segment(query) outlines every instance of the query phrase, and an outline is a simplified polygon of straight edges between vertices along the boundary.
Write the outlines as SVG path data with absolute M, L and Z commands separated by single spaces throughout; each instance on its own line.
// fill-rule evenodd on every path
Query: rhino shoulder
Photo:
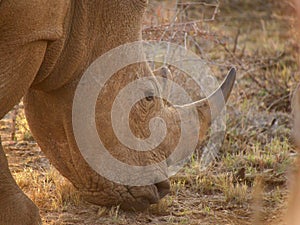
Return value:
M 24 1 L 16 0 L 2 0 L 0 6 L 0 34 L 1 38 L 0 42 L 8 44 L 24 44 L 38 40 L 53 40 L 58 39 L 62 35 L 64 22 L 68 11 L 70 7 L 70 0 L 28 0 Z

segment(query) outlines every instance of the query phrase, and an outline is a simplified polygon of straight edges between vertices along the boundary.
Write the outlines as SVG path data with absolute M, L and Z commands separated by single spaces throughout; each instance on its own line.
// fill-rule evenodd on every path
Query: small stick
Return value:
M 19 104 L 15 106 L 12 111 L 12 118 L 11 133 L 11 141 L 14 141 L 15 140 L 16 130 L 16 120 L 18 113 L 19 108 Z

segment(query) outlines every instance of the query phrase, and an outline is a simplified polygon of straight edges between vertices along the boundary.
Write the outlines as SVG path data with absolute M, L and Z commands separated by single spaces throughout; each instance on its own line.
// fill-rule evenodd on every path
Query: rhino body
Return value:
M 122 44 L 141 40 L 142 18 L 147 4 L 147 0 L 114 0 L 110 1 L 98 0 L 79 1 L 75 0 L 30 0 L 26 1 L 8 0 L 1 0 L 0 5 L 0 119 L 23 97 L 27 119 L 34 138 L 50 161 L 64 176 L 70 180 L 81 193 L 85 199 L 95 204 L 108 206 L 120 204 L 123 209 L 145 209 L 151 204 L 156 203 L 169 192 L 169 182 L 165 181 L 152 185 L 135 187 L 118 184 L 108 180 L 91 169 L 78 150 L 72 128 L 72 105 L 76 87 L 83 73 L 94 60 L 106 52 Z M 148 76 L 154 76 L 147 63 L 139 63 L 127 67 L 117 72 L 111 82 L 107 84 L 102 94 L 102 98 L 97 100 L 96 115 L 97 130 L 101 138 L 107 140 L 107 144 L 111 154 L 118 159 L 132 165 L 145 165 L 165 159 L 170 153 L 168 148 L 173 145 L 172 140 L 178 136 L 178 126 L 174 127 L 162 145 L 152 153 L 133 153 L 116 141 L 110 123 L 109 110 L 112 105 L 112 101 L 120 89 L 130 82 L 138 78 Z M 23 193 L 16 184 L 9 171 L 5 155 L 1 147 L 0 152 L 0 224 L 22 224 L 27 225 L 40 224 L 38 209 Z M 130 124 L 134 134 L 142 139 L 149 135 L 148 125 L 151 118 L 158 115 L 167 120 L 177 121 L 174 107 L 166 106 L 157 98 L 146 98 L 134 107 L 131 117 Z M 195 103 L 201 115 L 202 129 L 201 135 L 208 129 L 211 120 L 206 99 Z M 234 80 L 234 71 L 220 90 L 227 100 L 230 93 Z M 141 114 L 144 119 L 139 121 Z

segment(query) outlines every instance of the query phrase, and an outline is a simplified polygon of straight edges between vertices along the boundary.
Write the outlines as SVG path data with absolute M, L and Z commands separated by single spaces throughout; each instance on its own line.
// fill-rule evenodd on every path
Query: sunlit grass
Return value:
M 26 168 L 21 172 L 15 173 L 13 174 L 17 183 L 21 189 L 27 193 L 37 206 L 45 209 L 52 210 L 64 209 L 71 205 L 79 205 L 81 201 L 80 195 L 75 189 L 71 183 L 59 174 L 59 173 L 55 168 L 51 167 L 50 169 L 42 173 L 40 171 L 34 170 L 30 168 Z

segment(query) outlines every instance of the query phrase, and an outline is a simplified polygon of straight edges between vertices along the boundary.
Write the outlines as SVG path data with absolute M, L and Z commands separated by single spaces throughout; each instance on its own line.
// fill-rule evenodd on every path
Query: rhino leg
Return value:
M 35 77 L 38 71 L 43 59 L 47 44 L 46 42 L 42 41 L 34 42 L 24 46 L 19 46 L 15 45 L 6 51 L 2 51 L 3 46 L 0 40 L 0 119 L 19 101 L 29 88 Z M 14 225 L 23 224 L 30 225 L 41 224 L 37 207 L 34 204 L 21 190 L 17 185 L 9 170 L 7 160 L 2 147 L 0 143 L 0 225 Z M 1 36 L 1 28 L 0 30 L 0 38 Z
M 20 189 L 17 185 L 10 172 L 8 168 L 8 164 L 2 146 L 0 138 L 0 184 L 1 182 L 0 189 L 0 219 L 1 225 L 15 225 L 19 224 L 30 225 L 36 225 L 41 224 L 41 220 L 39 214 L 39 210 L 34 204 Z
M 6 29 L 2 30 L 3 26 L 0 25 L 0 119 L 19 101 L 29 88 L 33 81 L 38 71 L 43 60 L 47 45 L 47 42 L 43 41 L 37 41 L 26 44 L 23 43 L 19 44 L 18 43 L 12 44 L 5 42 L 5 40 L 10 40 L 14 41 L 13 37 L 6 37 L 5 34 L 7 34 Z M 41 221 L 37 207 L 34 204 L 21 190 L 17 185 L 9 170 L 7 160 L 0 141 L 0 225 L 32 225 L 41 224 Z M 0 11 L 0 22 L 2 20 Z

